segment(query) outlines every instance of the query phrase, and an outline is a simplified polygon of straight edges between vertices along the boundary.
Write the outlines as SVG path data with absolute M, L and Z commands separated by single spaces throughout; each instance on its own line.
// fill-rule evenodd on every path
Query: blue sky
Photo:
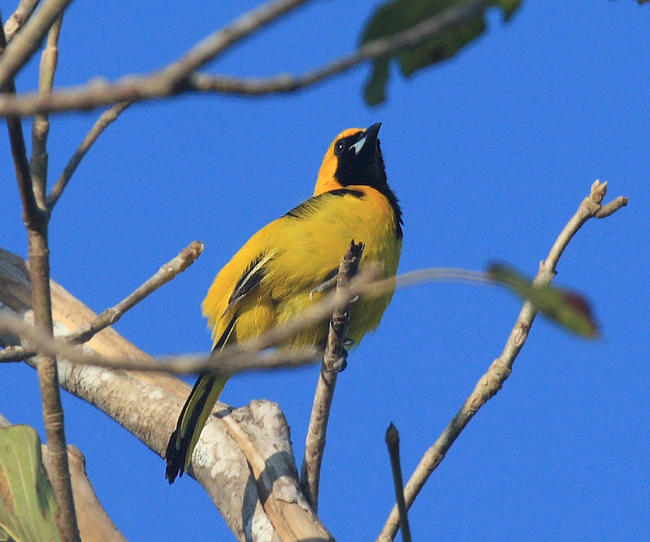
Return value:
M 297 94 L 255 99 L 194 95 L 132 107 L 105 133 L 84 160 L 54 213 L 50 230 L 52 277 L 98 312 L 118 302 L 194 238 L 206 242 L 204 254 L 193 267 L 130 312 L 115 328 L 150 354 L 209 351 L 210 339 L 198 307 L 215 273 L 254 232 L 310 195 L 324 150 L 341 129 L 382 121 L 381 139 L 389 180 L 405 212 L 402 271 L 436 266 L 481 269 L 498 258 L 531 275 L 596 178 L 610 181 L 610 196 L 629 195 L 630 205 L 606 220 L 587 222 L 561 260 L 556 282 L 588 294 L 604 333 L 599 341 L 581 341 L 538 318 L 505 386 L 469 424 L 410 511 L 413 540 L 639 540 L 650 531 L 650 453 L 648 304 L 648 221 L 650 53 L 649 9 L 631 0 L 528 1 L 507 26 L 491 10 L 485 35 L 449 62 L 405 81 L 394 67 L 385 105 L 369 109 L 361 99 L 367 66 Z M 377 332 L 350 355 L 348 369 L 339 377 L 321 480 L 320 517 L 338 540 L 371 540 L 377 535 L 394 501 L 384 433 L 391 420 L 401 432 L 403 472 L 408 476 L 504 345 L 521 303 L 501 289 L 455 284 L 430 284 L 398 291 Z M 105 508 L 129 540 L 229 540 L 229 531 L 200 486 L 186 476 L 169 488 L 162 460 L 99 411 L 65 394 L 67 440 L 84 451 L 91 480 Z M 144 2 L 102 4 L 100 24 L 96 6 L 73 3 L 64 21 L 56 85 L 76 85 L 100 75 L 112 80 L 125 74 L 151 71 L 168 63 L 200 39 L 255 4 L 251 2 L 209 4 Z M 353 49 L 373 3 L 314 2 L 233 49 L 208 68 L 215 73 L 259 75 L 302 71 Z M 278 401 L 289 421 L 299 463 L 318 369 L 312 368 L 236 377 L 227 386 L 222 399 L 237 406 L 259 397 Z M 36 375 L 29 367 L 1 365 L 0 412 L 12 421 L 42 428 Z M 54 116 L 49 146 L 51 176 L 56 177 L 99 113 Z M 0 152 L 6 170 L 0 226 L 3 248 L 26 255 L 26 239 L 6 141 Z M 20 91 L 35 88 L 35 59 L 16 81 Z

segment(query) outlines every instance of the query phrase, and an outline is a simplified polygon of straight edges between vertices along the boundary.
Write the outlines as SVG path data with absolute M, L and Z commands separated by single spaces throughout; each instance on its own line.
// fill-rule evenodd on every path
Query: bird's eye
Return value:
M 336 156 L 340 156 L 346 149 L 346 145 L 345 141 L 341 139 L 335 143 L 334 153 Z

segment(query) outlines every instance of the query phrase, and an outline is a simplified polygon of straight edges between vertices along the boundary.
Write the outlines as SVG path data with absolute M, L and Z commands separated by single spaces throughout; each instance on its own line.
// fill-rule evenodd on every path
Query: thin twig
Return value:
M 202 73 L 191 74 L 189 81 L 190 89 L 195 91 L 242 95 L 261 95 L 291 92 L 319 83 L 336 75 L 343 73 L 367 60 L 390 56 L 403 49 L 413 47 L 434 36 L 438 35 L 449 28 L 476 16 L 478 12 L 487 8 L 492 2 L 484 0 L 473 0 L 465 3 L 457 4 L 438 15 L 425 20 L 406 30 L 388 37 L 369 42 L 352 53 L 345 55 L 322 66 L 300 75 L 281 74 L 263 78 L 243 78 L 219 75 L 214 76 Z
M 23 213 L 23 222 L 26 224 L 35 225 L 46 220 L 45 212 L 40 209 L 37 203 L 32 187 L 31 177 L 21 120 L 17 117 L 7 117 L 7 124 L 17 183 L 22 205 Z M 10 92 L 13 88 L 13 81 L 9 84 Z
M 350 300 L 349 290 L 352 279 L 358 270 L 364 247 L 363 243 L 356 244 L 353 240 L 348 251 L 341 260 L 338 272 L 334 297 L 338 297 L 340 304 L 334 311 L 331 317 L 327 342 L 322 364 L 317 383 L 305 447 L 305 454 L 301 470 L 301 486 L 304 494 L 314 512 L 318 512 L 318 502 L 320 471 L 325 445 L 328 420 L 338 373 L 345 365 L 345 352 L 344 345 L 350 319 Z
M 390 459 L 393 480 L 396 497 L 396 502 L 398 511 L 403 542 L 410 542 L 412 541 L 404 496 L 403 480 L 400 457 L 399 434 L 397 429 L 391 421 L 386 432 L 385 439 Z
M 525 301 L 501 355 L 493 361 L 489 369 L 479 380 L 474 389 L 455 416 L 433 445 L 426 451 L 404 489 L 405 504 L 410 507 L 427 480 L 444 458 L 446 453 L 464 428 L 480 408 L 499 391 L 511 372 L 515 360 L 527 338 L 536 313 L 532 303 Z M 562 253 L 574 235 L 587 220 L 597 215 L 606 208 L 609 215 L 627 204 L 627 198 L 619 197 L 604 208 L 600 206 L 606 193 L 607 184 L 594 181 L 588 197 L 583 200 L 577 211 L 564 228 L 553 245 L 546 259 L 540 262 L 539 272 L 533 283 L 539 286 L 549 285 L 556 273 L 555 268 Z M 377 540 L 384 542 L 393 540 L 399 525 L 398 507 L 394 507 Z
M 45 336 L 52 335 L 52 317 L 49 272 L 48 217 L 44 208 L 40 208 L 37 201 L 28 164 L 20 119 L 15 117 L 7 120 L 18 185 L 23 208 L 23 219 L 27 232 L 30 282 L 32 286 L 31 297 L 35 324 L 41 328 Z M 37 369 L 41 396 L 44 425 L 48 450 L 52 460 L 52 475 L 50 480 L 58 507 L 58 523 L 64 539 L 68 542 L 79 542 L 80 539 L 73 499 L 64 427 L 64 418 L 60 395 L 57 364 L 55 357 L 40 352 L 37 358 Z M 10 48 L 19 41 L 22 36 L 28 32 L 28 27 L 39 17 L 36 13 L 10 46 L 6 46 L 3 27 L 0 23 L 0 48 L 2 49 L 1 62 L 7 57 Z M 0 86 L 8 89 L 10 93 L 16 91 L 12 73 Z
M 10 312 L 0 310 L 0 330 L 22 338 L 35 346 L 38 351 L 52 356 L 56 355 L 78 365 L 89 365 L 112 369 L 126 369 L 142 371 L 167 372 L 174 374 L 190 374 L 204 372 L 226 377 L 230 377 L 238 372 L 299 366 L 314 362 L 321 352 L 315 348 L 307 348 L 300 350 L 284 348 L 269 352 L 253 352 L 240 349 L 227 349 L 208 356 L 202 355 L 163 356 L 156 358 L 108 358 L 61 340 L 53 338 L 42 330 L 24 321 Z
M 174 258 L 162 266 L 156 273 L 122 301 L 98 315 L 93 321 L 81 326 L 71 333 L 58 339 L 74 344 L 85 343 L 102 330 L 118 321 L 125 313 L 160 287 L 170 281 L 190 266 L 201 255 L 204 246 L 202 242 L 194 241 L 184 249 Z M 36 350 L 17 346 L 7 347 L 0 354 L 0 362 L 25 360 L 36 355 Z
M 34 116 L 32 127 L 32 151 L 30 167 L 33 188 L 36 201 L 40 209 L 46 209 L 45 199 L 48 165 L 48 157 L 46 149 L 47 139 L 49 132 L 49 118 L 47 113 L 40 113 Z M 38 95 L 46 95 L 50 93 L 52 88 L 58 59 L 58 40 L 62 23 L 61 15 L 51 27 L 48 33 L 47 43 L 42 53 L 41 58 Z
M 56 20 L 63 12 L 71 0 L 44 0 L 40 7 L 29 19 L 22 29 L 7 46 L 0 59 L 0 88 L 12 79 L 27 62 L 32 55 L 39 47 L 44 37 Z
M 185 78 L 177 86 L 160 84 L 159 78 L 164 72 L 147 76 L 125 78 L 112 84 L 102 81 L 91 82 L 81 87 L 62 89 L 44 98 L 30 93 L 18 97 L 6 96 L 0 98 L 0 116 L 15 114 L 26 116 L 39 112 L 57 112 L 71 110 L 84 110 L 127 100 L 139 101 L 168 96 L 183 92 L 212 92 L 243 95 L 255 95 L 290 92 L 310 86 L 344 72 L 368 60 L 389 56 L 404 48 L 412 47 L 442 32 L 471 18 L 491 4 L 491 0 L 470 0 L 462 4 L 455 5 L 436 16 L 425 20 L 409 29 L 389 37 L 373 41 L 353 52 L 302 75 L 280 75 L 268 78 L 239 78 L 227 76 L 212 76 L 204 74 L 185 72 Z
M 83 343 L 89 340 L 97 333 L 103 329 L 117 322 L 126 312 L 159 288 L 187 269 L 202 253 L 204 246 L 202 242 L 194 241 L 174 258 L 165 264 L 149 279 L 117 305 L 104 311 L 92 322 L 76 330 L 65 339 L 76 344 Z
M 153 88 L 163 93 L 174 92 L 176 88 L 185 81 L 190 74 L 216 57 L 231 46 L 260 28 L 270 23 L 279 17 L 303 4 L 307 0 L 275 0 L 256 8 L 238 18 L 229 25 L 203 40 L 185 55 L 153 77 Z
M 4 26 L 5 35 L 7 42 L 10 42 L 16 33 L 25 23 L 29 19 L 39 0 L 21 0 L 15 11 L 8 19 Z
M 26 224 L 30 223 L 34 224 L 45 219 L 45 215 L 38 207 L 32 188 L 32 182 L 23 133 L 21 119 L 15 116 L 9 116 L 7 119 L 7 125 L 9 136 L 12 155 L 20 195 L 23 209 L 23 220 Z M 4 86 L 0 86 L 0 90 L 5 91 L 10 94 L 15 94 L 16 90 L 13 78 L 7 81 Z M 4 55 L 7 45 L 4 34 L 4 30 L 0 27 L 0 58 Z
M 357 295 L 380 295 L 390 290 L 432 281 L 461 281 L 477 284 L 488 284 L 492 282 L 486 273 L 461 269 L 445 268 L 431 268 L 404 273 L 396 277 L 374 281 L 362 272 L 355 277 L 350 284 L 345 297 L 332 293 L 306 309 L 287 323 L 273 328 L 256 338 L 247 341 L 239 345 L 226 348 L 219 353 L 208 356 L 201 355 L 191 356 L 169 356 L 160 358 L 156 361 L 131 357 L 127 359 L 87 358 L 77 352 L 75 358 L 68 361 L 82 365 L 96 365 L 107 368 L 147 371 L 164 371 L 174 374 L 189 374 L 199 372 L 212 372 L 219 375 L 226 375 L 230 369 L 226 368 L 222 370 L 218 365 L 228 359 L 234 364 L 240 362 L 234 360 L 249 360 L 251 355 L 281 343 L 287 338 L 330 317 L 337 308 Z M 281 351 L 272 356 L 267 354 L 259 361 L 237 370 L 269 368 L 275 363 L 281 363 L 282 356 L 288 356 L 288 365 L 305 363 L 318 357 L 319 351 L 315 349 L 308 349 L 303 351 L 292 350 L 287 352 Z M 4 349 L 0 354 L 0 362 L 8 362 L 21 361 L 33 355 L 34 350 L 11 346 Z M 69 352 L 58 349 L 60 341 L 42 343 L 39 336 L 29 336 L 30 328 L 20 327 L 22 331 L 15 334 L 31 340 L 38 347 L 46 348 L 64 358 Z M 86 329 L 85 326 L 74 332 Z M 95 329 L 95 323 L 89 324 Z
M 603 206 L 600 209 L 594 216 L 594 217 L 599 219 L 607 217 L 622 207 L 627 205 L 628 201 L 628 197 L 620 196 L 614 200 Z
M 64 169 L 47 198 L 47 206 L 50 214 L 82 159 L 104 130 L 113 122 L 117 119 L 120 114 L 130 106 L 133 102 L 122 102 L 112 106 L 101 115 L 90 130 L 66 165 Z
M 309 306 L 294 318 L 285 324 L 273 328 L 258 337 L 248 340 L 236 347 L 229 347 L 233 349 L 238 348 L 247 351 L 259 351 L 281 343 L 286 339 L 308 327 L 329 318 L 336 309 L 357 295 L 363 295 L 374 296 L 382 294 L 393 289 L 431 281 L 465 281 L 471 283 L 492 283 L 486 273 L 461 269 L 445 268 L 432 268 L 405 273 L 401 275 L 380 280 L 376 280 L 369 274 L 362 271 L 356 275 L 350 283 L 346 293 L 347 299 L 343 299 L 340 295 L 331 294 L 325 297 L 317 303 Z

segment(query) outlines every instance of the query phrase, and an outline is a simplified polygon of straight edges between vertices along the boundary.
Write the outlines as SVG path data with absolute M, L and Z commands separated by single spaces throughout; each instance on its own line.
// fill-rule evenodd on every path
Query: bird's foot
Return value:
M 310 301 L 313 301 L 313 296 L 316 294 L 324 293 L 336 287 L 337 279 L 337 275 L 325 281 L 315 288 L 310 291 L 309 296 Z
M 342 349 L 341 355 L 332 365 L 333 370 L 339 373 L 343 371 L 347 366 L 347 361 L 348 353 L 346 349 Z

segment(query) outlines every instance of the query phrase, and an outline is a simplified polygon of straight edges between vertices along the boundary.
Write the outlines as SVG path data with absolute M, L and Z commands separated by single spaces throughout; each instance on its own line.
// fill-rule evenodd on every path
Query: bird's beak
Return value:
M 367 143 L 374 144 L 372 143 L 376 142 L 378 133 L 382 123 L 375 123 L 369 127 L 365 130 L 364 135 L 358 142 L 354 144 L 351 148 L 355 150 L 355 154 L 358 155 Z

